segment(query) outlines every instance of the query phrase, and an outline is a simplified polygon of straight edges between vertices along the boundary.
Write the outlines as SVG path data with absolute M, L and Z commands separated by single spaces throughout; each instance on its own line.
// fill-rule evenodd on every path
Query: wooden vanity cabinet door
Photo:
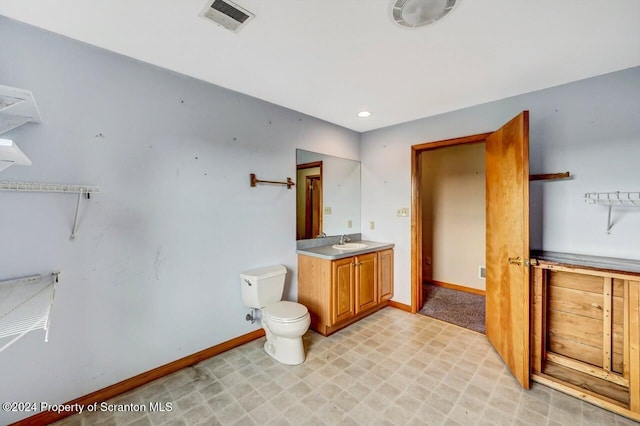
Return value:
M 379 252 L 378 253 L 378 268 L 379 272 L 378 279 L 379 298 L 378 302 L 381 303 L 388 301 L 393 297 L 393 249 L 389 249 Z
M 377 284 L 378 278 L 378 264 L 377 253 L 371 253 L 362 255 L 355 256 L 356 284 L 356 314 L 367 310 L 376 307 L 378 303 L 378 288 Z
M 355 258 L 351 257 L 343 259 L 332 261 L 331 298 L 331 326 L 343 321 L 355 316 Z

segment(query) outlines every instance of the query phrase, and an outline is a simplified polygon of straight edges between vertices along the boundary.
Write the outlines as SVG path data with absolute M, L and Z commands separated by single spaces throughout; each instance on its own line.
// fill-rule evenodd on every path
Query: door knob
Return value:
M 508 259 L 508 263 L 511 265 L 515 265 L 513 264 L 520 266 L 522 265 L 522 258 L 519 256 L 514 258 L 513 257 L 509 257 Z

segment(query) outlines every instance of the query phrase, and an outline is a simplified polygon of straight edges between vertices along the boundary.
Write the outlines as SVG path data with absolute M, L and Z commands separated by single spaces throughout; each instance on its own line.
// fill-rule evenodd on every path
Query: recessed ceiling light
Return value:
M 357 113 L 357 116 L 363 118 L 367 118 L 371 116 L 372 114 L 371 112 L 367 111 L 361 111 Z

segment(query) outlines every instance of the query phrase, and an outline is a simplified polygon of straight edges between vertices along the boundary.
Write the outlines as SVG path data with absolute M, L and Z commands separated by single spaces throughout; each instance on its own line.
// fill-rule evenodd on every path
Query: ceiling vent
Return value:
M 391 0 L 391 15 L 394 22 L 399 25 L 406 28 L 414 28 L 432 24 L 448 15 L 456 4 L 457 0 Z
M 208 19 L 223 27 L 235 32 L 237 32 L 249 22 L 255 15 L 232 2 L 227 0 L 214 0 L 213 3 L 208 3 L 206 7 L 201 11 L 200 16 Z

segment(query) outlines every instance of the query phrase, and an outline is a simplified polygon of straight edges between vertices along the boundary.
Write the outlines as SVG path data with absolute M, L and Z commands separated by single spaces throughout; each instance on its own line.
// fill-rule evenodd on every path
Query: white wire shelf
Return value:
M 77 202 L 72 231 L 70 238 L 73 241 L 76 237 L 79 211 L 81 200 L 83 195 L 89 199 L 91 194 L 100 192 L 100 187 L 96 186 L 73 184 L 44 183 L 36 182 L 0 181 L 0 191 L 34 192 L 42 192 L 65 193 L 78 194 Z
M 585 193 L 584 198 L 586 203 L 594 205 L 601 205 L 608 206 L 607 233 L 610 234 L 613 225 L 611 217 L 612 217 L 612 207 L 640 207 L 640 192 L 630 192 L 616 191 L 614 192 L 599 192 Z
M 45 342 L 47 342 L 50 327 L 50 315 L 55 295 L 55 286 L 58 281 L 59 272 L 55 272 L 48 275 L 37 275 L 0 282 L 0 343 L 0 353 L 32 330 L 45 329 Z
M 100 192 L 100 188 L 97 186 L 93 186 L 73 184 L 43 183 L 37 182 L 0 181 L 0 190 L 7 191 L 43 192 L 72 193 L 88 194 Z
M 40 114 L 33 95 L 31 91 L 23 89 L 2 85 L 0 85 L 0 134 L 7 132 L 19 126 L 28 122 L 40 122 Z
M 636 206 L 640 207 L 640 192 L 625 192 L 618 191 L 614 192 L 600 192 L 586 193 L 584 197 L 585 201 L 589 204 L 594 204 L 618 206 Z

